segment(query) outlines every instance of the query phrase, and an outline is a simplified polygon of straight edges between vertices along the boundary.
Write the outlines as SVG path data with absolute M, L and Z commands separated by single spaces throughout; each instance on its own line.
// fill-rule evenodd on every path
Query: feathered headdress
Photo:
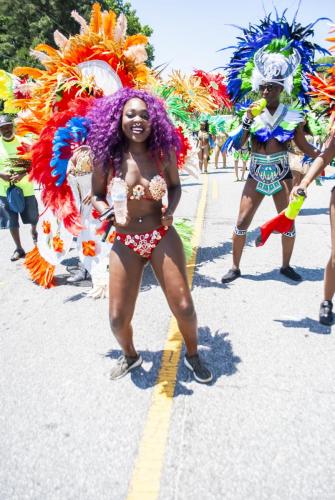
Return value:
M 248 29 L 237 26 L 242 32 L 242 36 L 238 37 L 238 42 L 236 46 L 230 47 L 235 49 L 232 57 L 226 68 L 228 84 L 228 91 L 232 100 L 236 102 L 240 100 L 251 90 L 257 90 L 261 82 L 275 82 L 281 84 L 285 90 L 304 105 L 309 102 L 310 84 L 306 74 L 313 72 L 315 52 L 318 51 L 324 54 L 328 54 L 327 50 L 312 42 L 316 22 L 329 18 L 320 18 L 305 27 L 296 21 L 297 12 L 290 24 L 286 17 L 286 11 L 280 16 L 276 10 L 276 17 L 274 21 L 271 17 L 271 13 L 256 25 L 249 24 Z
M 58 31 L 53 34 L 57 49 L 45 44 L 38 45 L 32 52 L 46 70 L 28 67 L 16 67 L 13 73 L 18 76 L 29 76 L 38 83 L 34 86 L 30 99 L 17 99 L 13 102 L 18 108 L 28 110 L 27 114 L 17 122 L 17 131 L 22 134 L 29 132 L 39 134 L 54 112 L 65 110 L 74 98 L 79 97 L 109 95 L 122 86 L 133 87 L 143 87 L 147 81 L 149 71 L 145 63 L 147 56 L 145 46 L 148 42 L 147 36 L 140 34 L 126 36 L 127 22 L 126 17 L 122 14 L 117 18 L 113 11 L 101 11 L 101 6 L 97 2 L 93 7 L 89 24 L 74 10 L 71 15 L 80 25 L 80 34 L 67 38 Z
M 207 88 L 203 85 L 200 77 L 193 75 L 188 76 L 184 75 L 178 70 L 174 70 L 169 77 L 167 84 L 169 87 L 173 88 L 173 93 L 181 98 L 187 105 L 190 112 L 196 111 L 202 113 L 212 113 L 219 107 Z
M 33 53 L 47 69 L 41 70 L 34 68 L 16 68 L 13 72 L 17 75 L 27 75 L 35 80 L 31 96 L 20 95 L 12 102 L 26 112 L 17 119 L 17 130 L 19 134 L 33 133 L 39 136 L 32 149 L 25 157 L 32 160 L 31 178 L 42 186 L 42 200 L 71 233 L 76 234 L 80 231 L 80 217 L 71 188 L 67 181 L 68 166 L 69 160 L 75 149 L 85 143 L 88 125 L 85 117 L 95 97 L 112 94 L 121 87 L 139 87 L 145 84 L 150 70 L 145 66 L 147 37 L 140 34 L 126 37 L 127 21 L 123 13 L 117 18 L 113 11 L 101 11 L 100 4 L 94 4 L 89 25 L 77 12 L 72 11 L 72 17 L 80 24 L 80 34 L 67 38 L 57 31 L 53 34 L 58 50 L 44 44 L 37 46 Z
M 310 80 L 311 84 L 311 90 L 310 94 L 316 101 L 319 105 L 327 107 L 325 109 L 325 114 L 330 115 L 330 125 L 333 130 L 335 127 L 335 62 L 327 71 L 325 76 L 321 76 L 317 74 L 309 75 Z M 331 36 L 325 40 L 332 42 L 333 44 L 329 49 L 331 53 L 335 53 L 335 36 Z M 331 34 L 335 32 L 335 25 L 330 31 Z
M 202 70 L 195 70 L 193 73 L 194 76 L 200 79 L 202 86 L 206 88 L 216 104 L 220 108 L 227 107 L 225 108 L 232 109 L 232 103 L 228 94 L 226 83 L 226 79 L 224 75 L 217 73 L 209 73 Z

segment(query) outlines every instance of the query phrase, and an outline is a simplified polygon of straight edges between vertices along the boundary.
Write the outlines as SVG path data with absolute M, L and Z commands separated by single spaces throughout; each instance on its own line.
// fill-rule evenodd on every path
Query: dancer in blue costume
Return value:
M 284 14 L 280 17 L 276 12 L 276 19 L 272 21 L 271 14 L 258 24 L 242 30 L 243 34 L 240 38 L 227 69 L 228 79 L 228 90 L 233 101 L 238 102 L 252 90 L 259 92 L 266 107 L 261 113 L 258 108 L 260 103 L 254 103 L 246 110 L 241 127 L 230 136 L 225 145 L 226 149 L 232 146 L 236 149 L 240 149 L 250 137 L 251 143 L 251 152 L 250 171 L 242 195 L 239 212 L 233 235 L 233 266 L 222 278 L 222 283 L 228 283 L 241 276 L 240 263 L 248 229 L 259 206 L 265 195 L 272 196 L 278 213 L 288 205 L 290 192 L 292 188 L 292 176 L 288 160 L 288 144 L 292 139 L 299 149 L 312 158 L 316 158 L 320 152 L 306 141 L 303 129 L 305 120 L 301 111 L 280 103 L 281 94 L 284 90 L 303 106 L 308 103 L 309 97 L 307 93 L 310 89 L 306 74 L 312 72 L 315 51 L 328 52 L 308 40 L 313 36 L 314 23 L 304 27 L 296 22 L 296 16 L 290 25 Z M 295 239 L 295 230 L 282 235 L 282 265 L 280 272 L 291 280 L 300 281 L 302 278 L 290 265 Z

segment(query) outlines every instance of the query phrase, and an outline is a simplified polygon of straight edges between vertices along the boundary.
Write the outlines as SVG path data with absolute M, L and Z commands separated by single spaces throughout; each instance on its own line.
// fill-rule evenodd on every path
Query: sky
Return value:
M 154 66 L 169 62 L 168 73 L 173 69 L 178 69 L 185 73 L 191 73 L 195 68 L 210 71 L 227 63 L 231 50 L 218 52 L 221 48 L 234 45 L 239 32 L 237 28 L 227 25 L 232 24 L 244 27 L 256 22 L 264 16 L 264 12 L 269 13 L 276 7 L 279 13 L 288 8 L 287 15 L 289 22 L 293 17 L 298 5 L 298 0 L 149 0 L 129 0 L 132 6 L 136 10 L 142 24 L 147 24 L 154 29 L 151 41 L 155 49 L 155 57 Z M 335 0 L 301 0 L 298 17 L 298 21 L 304 25 L 314 21 L 319 17 L 330 17 L 335 24 Z M 315 28 L 315 36 L 314 41 L 325 47 L 329 47 L 330 43 L 325 41 L 331 25 L 330 21 L 320 21 Z

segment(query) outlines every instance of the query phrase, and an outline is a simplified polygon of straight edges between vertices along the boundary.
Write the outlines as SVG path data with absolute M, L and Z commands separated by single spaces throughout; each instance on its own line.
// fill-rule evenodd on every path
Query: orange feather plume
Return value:
M 57 33 L 56 40 L 61 40 L 57 49 L 46 44 L 40 44 L 35 47 L 36 56 L 40 53 L 39 59 L 44 66 L 45 70 L 27 67 L 19 67 L 14 69 L 14 74 L 19 76 L 27 75 L 37 83 L 33 86 L 31 100 L 17 99 L 14 104 L 21 110 L 29 110 L 31 121 L 29 126 L 26 119 L 19 117 L 18 122 L 18 129 L 21 133 L 28 130 L 38 136 L 55 111 L 66 109 L 71 100 L 81 95 L 101 96 L 101 90 L 96 87 L 93 78 L 91 82 L 83 75 L 78 66 L 82 62 L 92 60 L 102 60 L 111 66 L 118 75 L 123 85 L 131 87 L 144 87 L 149 79 L 149 71 L 144 62 L 146 58 L 145 46 L 148 42 L 147 36 L 140 34 L 126 37 L 126 19 L 122 13 L 118 18 L 113 11 L 102 11 L 100 4 L 94 3 L 89 24 L 73 10 L 72 16 L 80 25 L 81 32 L 66 39 L 61 33 Z M 43 58 L 42 53 L 49 57 Z
M 43 76 L 43 71 L 36 68 L 28 67 L 17 67 L 13 69 L 13 74 L 17 76 L 25 76 L 27 75 L 34 79 L 38 79 L 42 77 L 40 76 Z
M 98 34 L 100 30 L 102 23 L 101 7 L 99 3 L 95 3 L 92 8 L 92 13 L 90 21 L 90 28 L 93 32 Z
M 318 102 L 322 105 L 327 107 L 327 113 L 330 117 L 330 126 L 331 130 L 335 130 L 335 63 L 333 66 L 326 71 L 325 76 L 321 76 L 317 74 L 312 74 L 308 75 L 312 90 L 308 93 Z M 331 42 L 335 42 L 335 37 L 328 37 L 326 40 Z M 328 49 L 332 52 L 335 52 L 335 44 Z M 335 27 L 329 32 L 331 33 L 335 33 Z
M 37 246 L 35 246 L 33 250 L 26 254 L 24 263 L 29 272 L 31 279 L 39 285 L 45 288 L 50 288 L 54 286 L 55 265 L 53 265 L 46 261 L 40 254 Z

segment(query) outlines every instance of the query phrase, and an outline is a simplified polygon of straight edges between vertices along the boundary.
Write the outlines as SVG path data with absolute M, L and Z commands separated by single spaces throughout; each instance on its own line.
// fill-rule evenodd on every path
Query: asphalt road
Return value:
M 232 168 L 209 172 L 206 210 L 194 275 L 193 293 L 199 320 L 199 341 L 202 354 L 215 373 L 214 382 L 208 386 L 197 384 L 183 365 L 179 366 L 166 441 L 152 430 L 157 439 L 144 457 L 149 492 L 155 471 L 159 469 L 159 499 L 164 500 L 308 500 L 335 500 L 335 396 L 334 329 L 318 324 L 318 310 L 322 295 L 323 269 L 331 251 L 328 212 L 330 183 L 312 187 L 297 224 L 297 239 L 292 264 L 304 277 L 302 284 L 291 283 L 278 272 L 281 262 L 280 236 L 273 235 L 262 249 L 247 245 L 241 264 L 243 276 L 231 284 L 221 285 L 220 278 L 231 265 L 231 232 L 236 218 L 243 182 L 234 182 Z M 13 249 L 9 233 L 0 232 L 0 330 L 1 352 L 0 390 L 1 402 L 0 427 L 0 500 L 118 500 L 127 498 L 152 399 L 171 316 L 162 293 L 149 266 L 146 270 L 134 317 L 136 345 L 144 359 L 143 367 L 122 380 L 111 382 L 108 376 L 111 364 L 121 353 L 109 330 L 106 299 L 95 301 L 84 296 L 86 288 L 65 284 L 66 267 L 58 268 L 58 286 L 50 290 L 40 289 L 29 280 L 21 261 L 14 263 L 8 261 Z M 202 191 L 202 182 L 183 175 L 183 196 L 177 214 L 194 220 Z M 250 231 L 274 214 L 272 199 L 265 199 L 256 215 Z M 32 247 L 27 227 L 22 230 L 25 249 Z M 150 493 L 136 496 L 142 500 L 158 496 Z M 71 265 L 76 257 L 74 253 L 66 263 Z M 157 462 L 157 449 L 161 449 L 161 459 Z

